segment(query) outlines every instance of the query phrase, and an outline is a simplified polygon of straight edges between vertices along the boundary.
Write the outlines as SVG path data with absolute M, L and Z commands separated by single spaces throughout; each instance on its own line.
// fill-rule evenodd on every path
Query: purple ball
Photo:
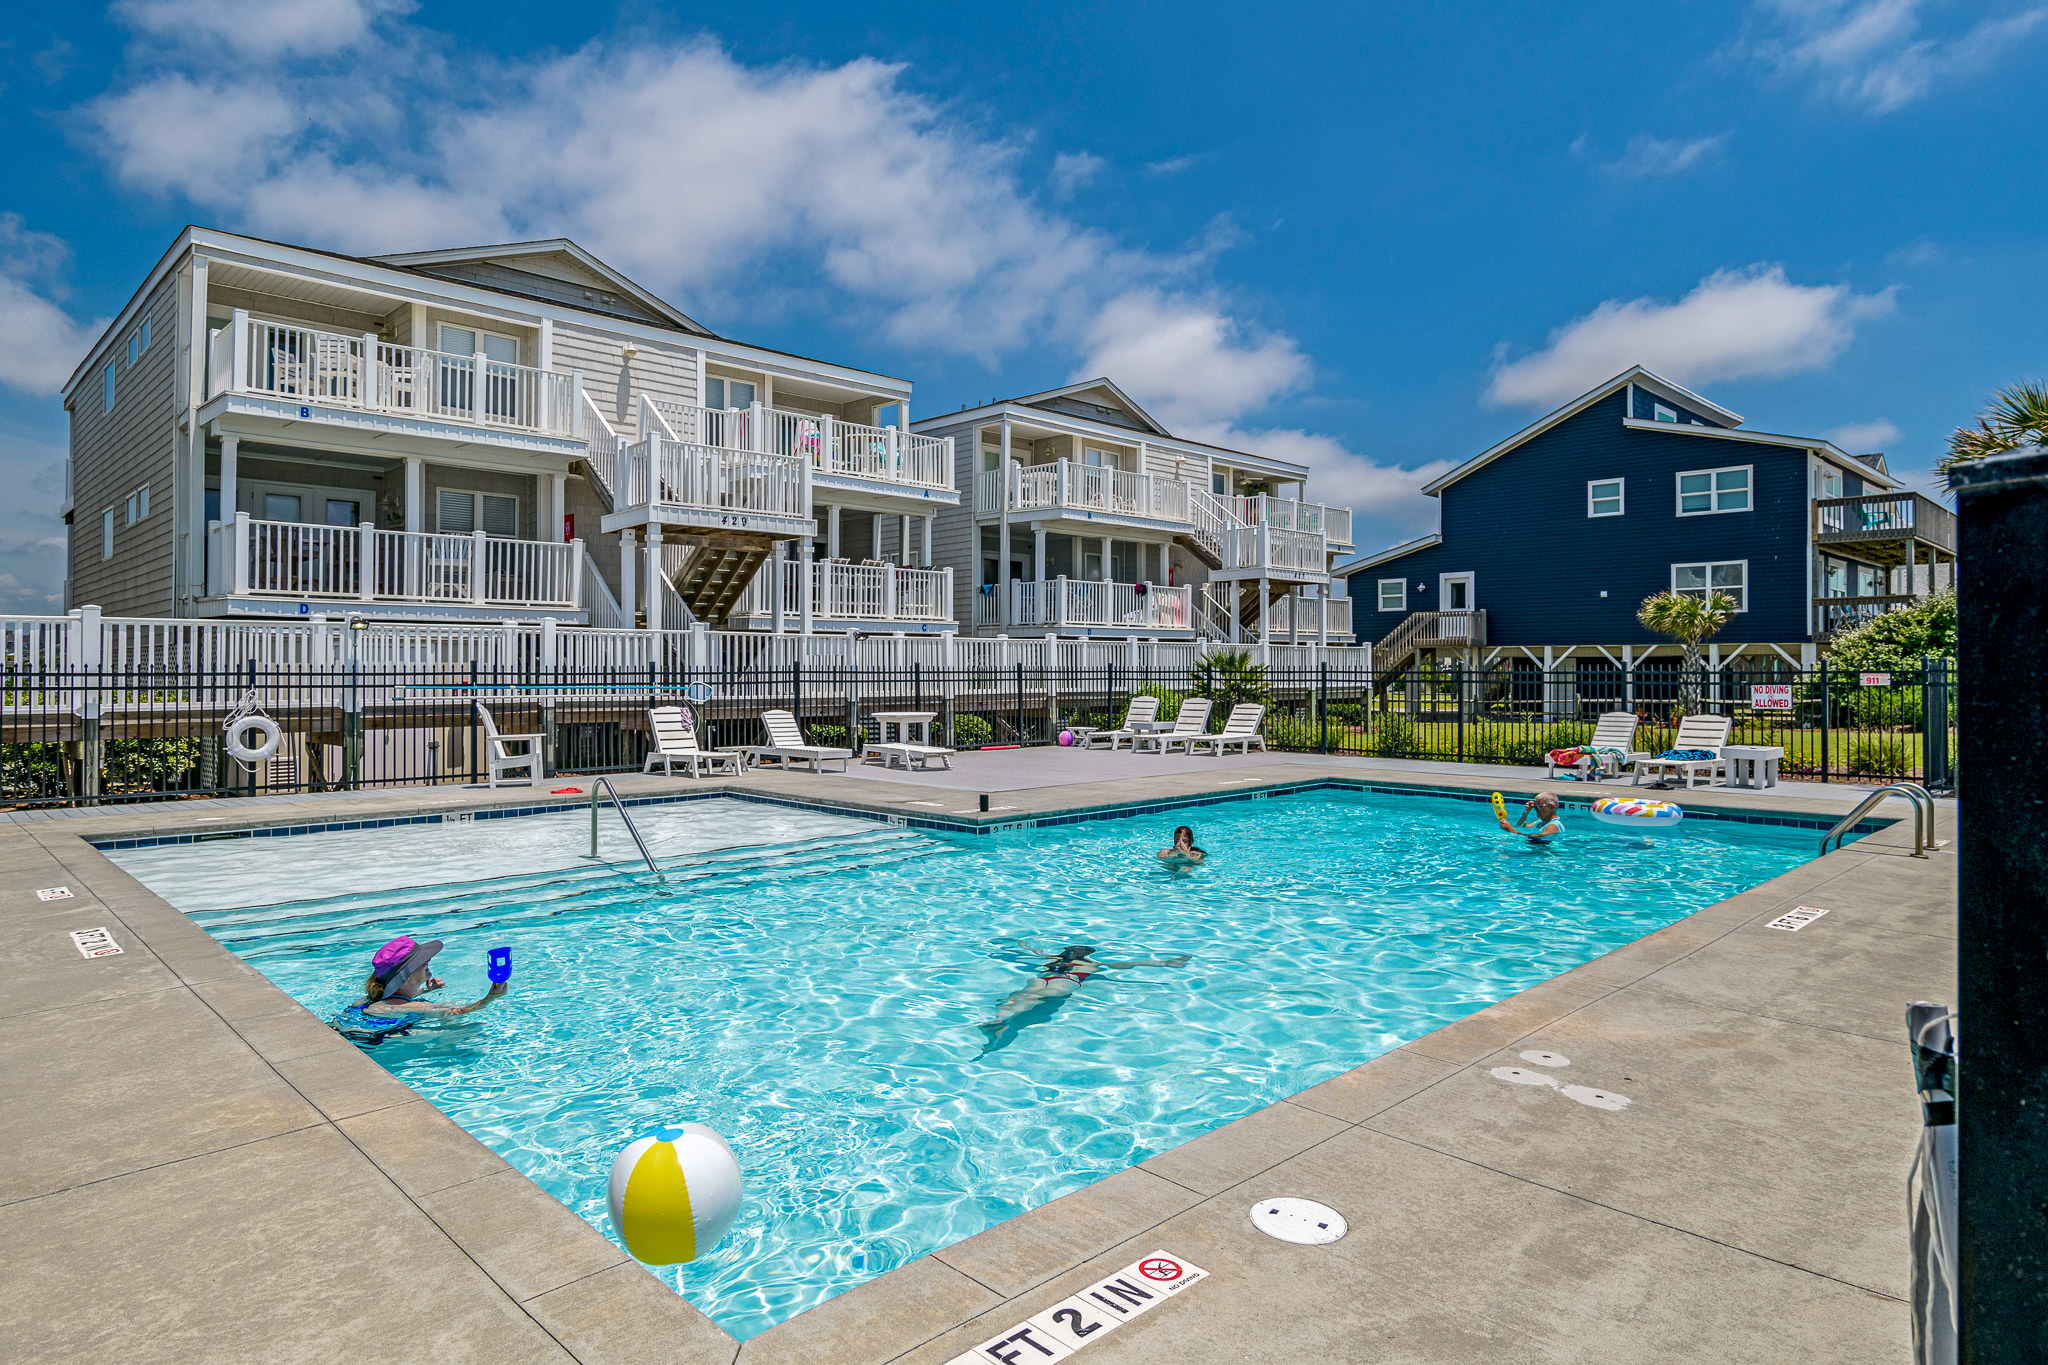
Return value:
M 1058 737 L 1058 743 L 1062 746 L 1071 746 L 1074 741 L 1074 737 L 1071 731 L 1062 730 Z

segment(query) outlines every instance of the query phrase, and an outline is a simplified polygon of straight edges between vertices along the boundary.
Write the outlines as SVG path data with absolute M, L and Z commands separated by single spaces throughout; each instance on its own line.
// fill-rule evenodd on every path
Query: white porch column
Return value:
M 1302 585 L 1297 584 L 1291 590 L 1289 596 L 1289 644 L 1299 645 L 1299 620 L 1304 594 Z
M 933 568 L 933 551 L 932 547 L 934 515 L 928 514 L 921 519 L 922 542 L 921 555 L 921 567 L 928 569 Z
M 637 602 L 638 537 L 634 528 L 626 528 L 619 533 L 621 602 L 626 620 L 625 625 L 628 630 L 634 628 Z
M 1244 590 L 1244 580 L 1232 580 L 1230 589 L 1228 610 L 1229 614 L 1230 640 L 1232 644 L 1242 643 L 1242 613 Z
M 837 560 L 840 556 L 840 518 L 841 510 L 839 506 L 833 505 L 828 509 L 827 558 Z
M 898 564 L 904 567 L 914 567 L 915 563 L 910 532 L 911 517 L 907 514 L 902 514 L 899 518 L 899 547 Z
M 798 594 L 801 633 L 807 636 L 813 632 L 813 589 L 816 573 L 813 557 L 814 551 L 814 540 L 807 537 L 800 541 L 800 558 L 798 562 L 799 579 Z
M 998 467 L 1002 492 L 998 510 L 998 570 L 999 624 L 1006 628 L 1015 624 L 1015 605 L 1011 588 L 1010 531 L 1009 511 L 1014 499 L 1015 474 L 1012 464 L 1012 430 L 1010 420 L 1005 416 L 1000 425 L 1000 451 Z
M 662 534 L 660 526 L 648 525 L 645 541 L 645 607 L 646 629 L 651 632 L 663 629 L 661 614 L 662 595 L 659 588 L 663 580 L 662 563 Z
M 779 636 L 784 633 L 784 577 L 786 566 L 787 542 L 778 541 L 773 543 L 768 588 L 772 599 L 773 633 Z
M 404 531 L 417 533 L 424 529 L 424 461 L 421 457 L 409 456 L 405 458 L 404 482 L 403 527 Z
M 1329 644 L 1329 624 L 1331 599 L 1329 591 L 1326 586 L 1318 597 L 1320 612 L 1318 644 L 1326 648 Z
M 888 562 L 882 551 L 882 528 L 885 514 L 878 512 L 870 513 L 870 557 L 879 562 Z
M 1045 578 L 1045 564 L 1046 532 L 1041 524 L 1034 524 L 1032 529 L 1034 542 L 1034 581 L 1043 582 Z
M 1113 580 L 1111 545 L 1111 537 L 1105 535 L 1100 538 L 1101 571 L 1099 581 L 1107 583 Z
M 551 536 L 554 543 L 564 543 L 567 539 L 566 514 L 566 473 L 551 474 L 550 516 Z
M 231 435 L 223 435 L 220 439 L 221 448 L 219 465 L 220 519 L 224 522 L 233 522 L 237 512 L 237 470 L 239 437 Z
M 1268 609 L 1270 604 L 1270 580 L 1262 578 L 1257 582 L 1258 640 L 1261 645 L 1268 643 L 1270 637 L 1269 630 L 1270 613 Z

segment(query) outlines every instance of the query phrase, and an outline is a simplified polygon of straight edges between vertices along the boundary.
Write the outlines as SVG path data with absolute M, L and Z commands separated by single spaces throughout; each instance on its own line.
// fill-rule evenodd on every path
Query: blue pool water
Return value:
M 730 1140 L 746 1175 L 746 1206 L 735 1229 L 699 1263 L 657 1273 L 742 1339 L 863 1281 L 1163 1151 L 1796 866 L 1812 854 L 1811 831 L 1697 821 L 1670 837 L 1631 836 L 1568 814 L 1565 845 L 1541 850 L 1498 833 L 1485 806 L 1443 798 L 1323 792 L 963 838 L 725 799 L 635 809 L 674 884 L 587 862 L 588 816 L 569 815 L 125 850 L 110 855 L 323 1018 L 357 997 L 373 948 L 399 933 L 447 940 L 437 964 L 452 1000 L 482 993 L 488 947 L 513 946 L 513 995 L 487 1012 L 375 1048 L 373 1056 L 606 1235 L 605 1181 L 616 1150 L 656 1124 L 684 1118 L 709 1124 Z M 1094 944 L 1106 959 L 1192 954 L 1185 970 L 1151 967 L 1099 974 L 1049 1017 L 985 1057 L 978 1022 L 1036 973 L 1015 937 Z M 1182 820 L 1196 826 L 1209 865 L 1175 876 L 1152 857 Z

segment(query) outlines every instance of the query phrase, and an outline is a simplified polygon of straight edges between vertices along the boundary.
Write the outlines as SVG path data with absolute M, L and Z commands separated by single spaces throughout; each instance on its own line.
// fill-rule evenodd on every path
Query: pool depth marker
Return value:
M 1146 1312 L 1209 1274 L 1177 1256 L 1157 1251 L 950 1360 L 945 1365 L 1046 1365 L 1065 1359 L 1101 1335 Z

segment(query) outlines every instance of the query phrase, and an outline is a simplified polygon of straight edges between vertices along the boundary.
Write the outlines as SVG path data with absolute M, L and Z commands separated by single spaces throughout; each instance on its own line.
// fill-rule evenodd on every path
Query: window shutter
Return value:
M 518 502 L 515 497 L 483 494 L 481 498 L 482 505 L 483 527 L 487 535 L 499 538 L 516 538 L 518 534 Z
M 437 506 L 437 528 L 442 534 L 471 534 L 475 528 L 474 496 L 467 492 L 445 489 L 438 491 Z

